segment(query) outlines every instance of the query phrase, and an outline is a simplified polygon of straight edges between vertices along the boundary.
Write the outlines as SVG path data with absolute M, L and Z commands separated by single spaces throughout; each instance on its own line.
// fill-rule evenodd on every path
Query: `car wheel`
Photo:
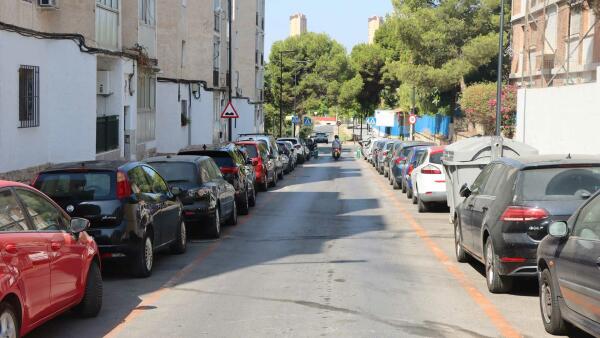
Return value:
M 421 213 L 427 212 L 429 211 L 429 207 L 427 203 L 423 201 L 420 197 L 420 195 L 418 195 L 417 198 L 418 212 Z
M 383 171 L 383 176 L 387 178 L 388 177 L 388 173 L 385 169 L 381 170 Z
M 79 304 L 73 310 L 80 316 L 85 318 L 96 317 L 101 310 L 103 298 L 103 283 L 100 268 L 96 262 L 92 262 L 89 268 L 83 298 Z
M 501 276 L 498 272 L 493 245 L 491 238 L 488 238 L 485 245 L 485 255 L 484 255 L 486 274 L 486 281 L 488 289 L 491 293 L 505 293 L 509 291 L 512 287 L 512 279 L 508 276 Z
M 207 236 L 210 238 L 215 239 L 220 238 L 221 232 L 221 226 L 220 209 L 220 205 L 217 205 L 215 209 L 214 213 L 210 219 L 210 226 L 207 230 Z M 237 217 L 237 215 L 234 216 Z
M 268 178 L 268 174 L 265 173 L 265 175 L 263 179 L 263 183 L 261 185 L 261 190 L 264 192 L 268 191 L 269 185 Z
M 412 199 L 413 195 L 413 193 L 412 189 L 408 189 L 407 187 L 406 197 L 409 199 Z
M 255 189 L 252 189 L 251 196 L 249 202 L 250 207 L 254 207 L 256 204 L 256 193 Z
M 227 221 L 227 224 L 233 226 L 237 225 L 238 221 L 238 212 L 237 203 L 234 199 L 233 204 L 233 206 L 231 215 Z
M 403 179 L 401 182 L 402 193 L 407 193 L 407 188 L 405 183 Z
M 7 302 L 0 303 L 0 332 L 2 335 L 2 337 L 13 338 L 18 338 L 20 333 L 20 327 L 15 310 L 11 304 Z
M 464 263 L 468 261 L 468 257 L 466 252 L 464 250 L 462 243 L 462 232 L 460 222 L 457 217 L 454 222 L 455 224 L 454 229 L 455 249 L 455 253 L 457 261 L 461 263 Z
M 138 251 L 133 260 L 133 264 L 132 269 L 135 276 L 141 278 L 145 278 L 150 276 L 152 272 L 154 256 L 153 245 L 152 240 L 147 232 L 139 245 Z
M 401 189 L 400 185 L 399 185 L 397 180 L 393 177 L 392 179 L 393 187 L 394 190 L 398 190 Z
M 187 234 L 185 222 L 182 219 L 179 224 L 175 240 L 170 246 L 170 250 L 172 254 L 181 254 L 185 253 L 187 246 Z
M 284 173 L 283 169 L 282 169 L 279 174 L 278 177 L 279 180 L 283 180 L 284 178 Z
M 545 329 L 549 333 L 553 335 L 562 335 L 567 333 L 567 323 L 563 320 L 558 300 L 558 295 L 553 286 L 551 273 L 548 269 L 544 269 L 541 274 L 539 282 L 540 291 L 539 292 L 539 296 L 540 308 Z
M 416 191 L 412 191 L 412 204 L 414 205 L 418 204 L 418 192 Z
M 242 206 L 240 210 L 239 210 L 241 215 L 248 215 L 249 213 L 249 200 L 248 191 L 246 190 L 244 194 L 244 198 L 242 201 Z

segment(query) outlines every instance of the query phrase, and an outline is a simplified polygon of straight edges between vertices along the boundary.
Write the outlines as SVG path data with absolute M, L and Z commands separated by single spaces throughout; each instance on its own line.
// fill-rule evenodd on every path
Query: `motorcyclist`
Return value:
M 341 148 L 342 148 L 340 140 L 338 135 L 335 135 L 332 144 L 332 154 L 334 154 L 335 150 L 338 148 L 341 154 Z

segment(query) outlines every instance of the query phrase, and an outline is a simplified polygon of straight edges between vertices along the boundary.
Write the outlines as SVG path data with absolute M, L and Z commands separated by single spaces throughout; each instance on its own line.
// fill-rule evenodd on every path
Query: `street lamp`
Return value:
M 283 56 L 284 54 L 288 54 L 295 53 L 295 51 L 293 50 L 283 50 L 279 52 L 280 54 L 280 97 L 279 106 L 280 110 L 279 133 L 279 137 L 283 137 L 282 129 L 283 131 L 283 103 L 282 105 L 283 97 Z
M 496 136 L 501 136 L 501 117 L 502 95 L 502 76 L 503 54 L 503 39 L 504 17 L 504 1 L 506 0 L 501 0 L 501 4 L 499 36 L 499 43 L 497 79 L 497 87 L 496 110 Z

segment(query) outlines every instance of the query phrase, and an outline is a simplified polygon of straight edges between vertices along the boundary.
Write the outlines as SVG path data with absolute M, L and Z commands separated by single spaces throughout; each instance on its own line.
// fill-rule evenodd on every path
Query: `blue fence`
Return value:
M 426 115 L 418 117 L 414 130 L 418 133 L 427 133 L 435 135 L 441 135 L 445 137 L 449 137 L 449 125 L 451 121 L 451 117 L 442 115 Z M 376 129 L 391 136 L 399 136 L 402 134 L 405 136 L 409 136 L 410 129 L 410 125 L 400 126 L 397 124 L 393 127 L 373 127 Z

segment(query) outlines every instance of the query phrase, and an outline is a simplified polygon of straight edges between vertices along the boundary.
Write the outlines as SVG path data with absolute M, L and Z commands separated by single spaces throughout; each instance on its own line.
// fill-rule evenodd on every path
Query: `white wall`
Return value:
M 0 172 L 12 171 L 51 162 L 55 163 L 71 161 L 93 160 L 95 153 L 96 109 L 96 57 L 79 51 L 78 47 L 71 41 L 55 40 L 43 40 L 25 37 L 0 30 Z M 19 110 L 18 96 L 19 92 L 18 71 L 20 65 L 39 66 L 40 92 L 40 126 L 33 128 L 19 128 L 18 114 Z
M 518 90 L 517 105 L 516 140 L 526 143 L 538 149 L 541 154 L 600 154 L 600 143 L 597 136 L 598 128 L 600 124 L 600 85 L 596 83 L 532 89 L 522 89 Z
M 190 96 L 187 84 L 179 84 L 167 82 L 157 82 L 156 105 L 157 112 L 156 135 L 157 151 L 160 153 L 173 153 L 190 145 L 213 144 L 213 93 L 200 89 L 200 99 Z M 191 123 L 186 126 L 181 126 L 181 104 L 180 100 L 187 100 Z M 181 87 L 178 94 L 178 86 Z M 191 108 L 189 104 L 191 101 Z

